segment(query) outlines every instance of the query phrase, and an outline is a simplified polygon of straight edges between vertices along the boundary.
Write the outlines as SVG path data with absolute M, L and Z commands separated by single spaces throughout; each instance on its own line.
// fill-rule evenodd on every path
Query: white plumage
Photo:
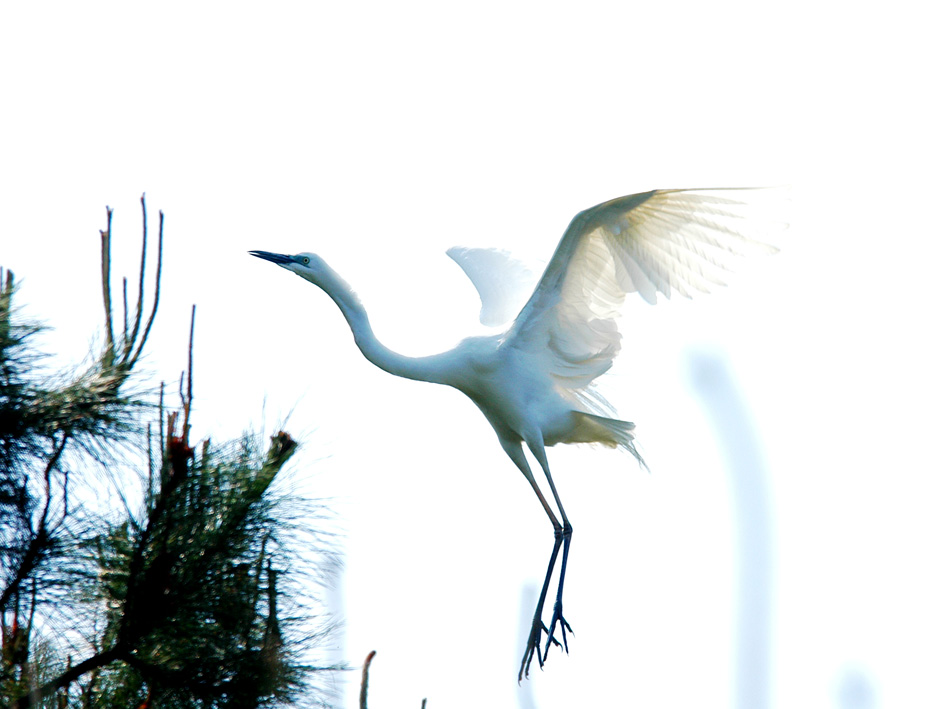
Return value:
M 610 368 L 622 345 L 617 321 L 627 293 L 637 292 L 645 301 L 656 304 L 658 292 L 669 298 L 674 291 L 687 297 L 719 285 L 735 256 L 776 251 L 765 239 L 784 224 L 775 218 L 784 197 L 780 190 L 717 189 L 651 191 L 610 200 L 575 215 L 530 297 L 505 333 L 465 339 L 451 351 L 425 357 L 409 357 L 393 352 L 376 339 L 362 303 L 348 285 L 316 254 L 304 253 L 293 256 L 262 251 L 249 252 L 284 267 L 322 288 L 341 309 L 364 356 L 382 369 L 401 377 L 449 385 L 465 393 L 481 410 L 494 429 L 503 449 L 528 480 L 555 528 L 555 540 L 518 677 L 526 676 L 534 653 L 542 665 L 551 644 L 561 645 L 555 635 L 559 623 L 565 650 L 570 629 L 562 614 L 562 595 L 572 528 L 555 489 L 544 448 L 559 443 L 597 443 L 626 449 L 640 460 L 633 443 L 633 424 L 613 417 L 610 407 L 593 389 L 593 381 Z M 526 269 L 498 251 L 451 249 L 449 253 L 470 277 L 483 299 L 483 323 L 497 324 L 509 317 Z M 522 446 L 526 445 L 546 475 L 560 518 L 560 522 L 534 479 Z M 550 626 L 542 623 L 543 607 L 556 561 L 563 544 L 562 562 Z M 546 636 L 544 652 L 540 649 L 543 632 Z
M 524 263 L 512 257 L 507 251 L 491 248 L 469 248 L 456 246 L 447 250 L 447 254 L 459 265 L 475 286 L 481 300 L 480 322 L 489 327 L 496 327 L 508 324 L 520 310 L 534 287 L 538 275 Z
M 508 339 L 538 352 L 547 347 L 550 371 L 570 388 L 581 389 L 609 368 L 620 350 L 620 337 L 616 322 L 627 293 L 637 292 L 646 301 L 655 305 L 658 292 L 669 298 L 674 290 L 686 297 L 691 297 L 690 288 L 707 293 L 711 286 L 724 285 L 719 272 L 730 270 L 731 257 L 754 252 L 773 253 L 777 249 L 758 238 L 766 238 L 778 224 L 758 213 L 758 204 L 749 200 L 767 191 L 738 189 L 732 190 L 667 190 L 638 194 L 611 200 L 577 214 L 569 225 L 536 289 L 511 328 Z

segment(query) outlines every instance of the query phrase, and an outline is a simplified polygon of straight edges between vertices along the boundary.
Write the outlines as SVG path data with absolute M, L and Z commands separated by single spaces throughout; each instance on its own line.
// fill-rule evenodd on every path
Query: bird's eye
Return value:
M 304 265 L 308 265 L 310 262 L 310 258 L 308 257 L 303 257 L 302 262 Z

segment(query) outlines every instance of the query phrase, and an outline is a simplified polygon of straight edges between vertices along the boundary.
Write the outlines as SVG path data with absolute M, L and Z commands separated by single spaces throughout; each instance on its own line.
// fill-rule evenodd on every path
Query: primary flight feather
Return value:
M 480 409 L 496 432 L 500 445 L 529 482 L 554 527 L 555 540 L 519 672 L 519 681 L 527 674 L 534 655 L 542 666 L 551 644 L 567 646 L 568 624 L 563 615 L 563 589 L 572 530 L 550 474 L 545 448 L 560 443 L 598 443 L 627 450 L 643 463 L 633 444 L 633 424 L 613 417 L 609 404 L 593 390 L 593 381 L 610 368 L 622 345 L 617 320 L 627 293 L 637 292 L 645 301 L 656 304 L 658 292 L 669 298 L 674 291 L 686 297 L 724 283 L 722 278 L 736 256 L 776 251 L 765 239 L 782 224 L 773 218 L 780 191 L 743 189 L 659 190 L 613 199 L 581 212 L 572 219 L 532 294 L 505 333 L 468 338 L 450 351 L 425 357 L 408 357 L 391 351 L 376 339 L 363 305 L 348 284 L 313 252 L 289 255 L 253 250 L 250 254 L 275 263 L 321 287 L 335 302 L 350 325 L 356 344 L 368 360 L 394 375 L 451 386 L 465 393 Z M 494 255 L 452 249 L 450 254 L 476 284 L 483 300 L 483 320 L 498 321 L 508 312 L 493 302 L 495 294 L 510 296 L 501 279 L 486 272 L 490 263 L 500 266 Z M 542 622 L 544 604 L 559 552 L 563 548 L 561 566 L 550 626 Z M 533 476 L 523 448 L 527 447 L 539 464 L 551 490 L 560 521 Z M 560 624 L 561 642 L 555 635 Z

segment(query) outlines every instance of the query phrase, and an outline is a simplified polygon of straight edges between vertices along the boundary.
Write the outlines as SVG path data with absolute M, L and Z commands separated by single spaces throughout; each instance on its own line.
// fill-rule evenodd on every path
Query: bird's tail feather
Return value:
M 605 417 L 579 411 L 573 411 L 575 425 L 569 443 L 599 443 L 613 448 L 618 446 L 631 453 L 643 467 L 647 466 L 633 444 L 635 423 Z

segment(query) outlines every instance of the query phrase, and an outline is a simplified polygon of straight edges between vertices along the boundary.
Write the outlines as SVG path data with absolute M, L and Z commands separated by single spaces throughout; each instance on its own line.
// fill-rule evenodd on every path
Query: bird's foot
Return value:
M 553 612 L 545 646 L 543 657 L 540 656 L 540 666 L 546 660 L 549 649 L 552 644 L 558 647 L 563 647 L 564 651 L 568 654 L 567 633 L 573 634 L 573 630 L 565 619 L 562 612 L 562 604 L 559 599 L 554 606 Z M 560 625 L 562 638 L 560 642 L 554 637 L 556 625 Z
M 537 656 L 540 669 L 543 669 L 544 660 L 541 650 L 542 633 L 548 633 L 547 627 L 541 621 L 540 616 L 536 616 L 533 620 L 531 632 L 530 632 L 518 677 L 519 684 L 522 681 L 523 677 L 527 679 L 530 666 L 533 656 Z

